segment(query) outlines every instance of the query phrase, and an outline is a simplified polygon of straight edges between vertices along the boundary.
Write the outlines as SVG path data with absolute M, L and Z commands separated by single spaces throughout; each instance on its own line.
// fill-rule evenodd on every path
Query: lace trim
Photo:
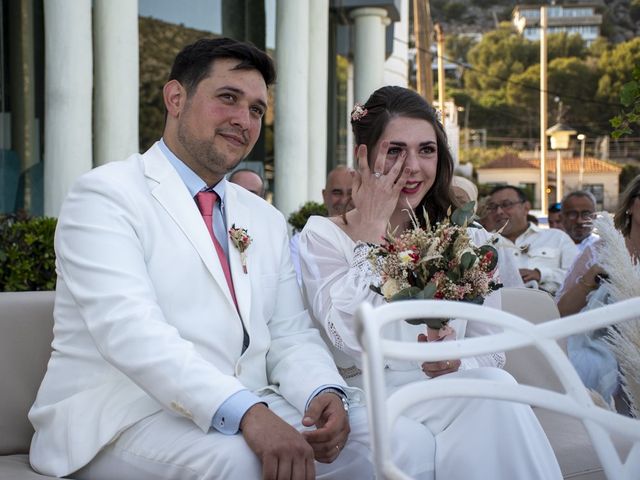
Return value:
M 360 277 L 365 277 L 371 280 L 371 284 L 380 284 L 380 278 L 377 272 L 373 268 L 369 254 L 373 246 L 373 245 L 362 242 L 357 242 L 354 248 L 354 254 L 351 263 L 351 269 Z
M 506 357 L 504 353 L 496 353 L 494 352 L 490 354 L 494 362 L 496 367 L 502 369 L 504 368 L 506 361 Z
M 328 331 L 330 339 L 333 345 L 339 350 L 344 351 L 344 343 L 337 330 L 333 322 L 328 322 Z
M 355 366 L 351 366 L 351 367 L 344 368 L 342 367 L 338 367 L 338 370 L 341 375 L 344 379 L 352 378 L 358 376 L 362 374 L 362 372 L 359 368 Z

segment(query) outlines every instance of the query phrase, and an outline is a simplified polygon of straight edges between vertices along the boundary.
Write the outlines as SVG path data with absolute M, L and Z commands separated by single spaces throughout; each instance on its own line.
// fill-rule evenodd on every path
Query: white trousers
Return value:
M 162 411 L 144 419 L 126 430 L 112 443 L 107 446 L 86 466 L 71 475 L 76 480 L 209 480 L 262 479 L 261 465 L 257 457 L 247 445 L 242 435 L 224 435 L 212 429 L 206 435 L 188 419 Z M 356 480 L 374 478 L 366 410 L 361 406 L 354 406 L 350 412 L 351 432 L 347 443 L 336 460 L 330 464 L 316 463 L 316 479 Z M 434 460 L 432 455 L 425 455 L 425 449 L 432 452 L 435 447 L 433 436 L 418 422 L 403 417 L 397 424 L 393 432 L 393 457 L 397 465 L 414 478 L 428 480 L 433 479 Z M 301 424 L 302 415 L 281 397 L 271 393 L 263 398 L 272 411 L 299 430 L 305 429 Z

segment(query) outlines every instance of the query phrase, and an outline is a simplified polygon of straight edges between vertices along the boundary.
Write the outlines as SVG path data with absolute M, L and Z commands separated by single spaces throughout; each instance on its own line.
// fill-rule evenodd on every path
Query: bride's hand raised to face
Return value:
M 410 168 L 404 168 L 406 157 L 406 150 L 401 152 L 396 162 L 385 172 L 385 165 L 389 143 L 385 141 L 381 143 L 372 170 L 368 164 L 368 154 L 366 145 L 359 145 L 357 149 L 358 168 L 354 175 L 352 187 L 352 200 L 355 207 L 354 216 L 358 224 L 353 226 L 356 230 L 354 240 L 360 240 L 375 243 L 380 243 L 382 237 L 386 232 L 388 222 L 396 208 L 401 191 L 407 183 L 411 172 Z

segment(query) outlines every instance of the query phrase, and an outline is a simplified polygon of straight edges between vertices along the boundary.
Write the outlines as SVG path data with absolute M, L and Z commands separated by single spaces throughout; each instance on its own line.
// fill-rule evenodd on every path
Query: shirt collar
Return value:
M 224 202 L 226 187 L 226 179 L 225 177 L 211 188 L 207 188 L 206 183 L 170 150 L 162 138 L 159 142 L 159 147 L 174 168 L 193 197 L 199 192 L 205 190 L 213 190 L 218 196 L 220 200 L 221 206 L 224 206 Z

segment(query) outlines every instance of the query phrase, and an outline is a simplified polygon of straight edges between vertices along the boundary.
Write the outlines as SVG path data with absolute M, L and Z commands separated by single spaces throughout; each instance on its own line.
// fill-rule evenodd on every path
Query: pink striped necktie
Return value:
M 218 195 L 212 191 L 201 191 L 196 194 L 196 202 L 214 244 L 227 284 L 237 310 L 238 306 L 235 291 L 228 261 L 224 251 L 214 233 L 213 226 L 213 218 L 214 206 L 218 199 Z

